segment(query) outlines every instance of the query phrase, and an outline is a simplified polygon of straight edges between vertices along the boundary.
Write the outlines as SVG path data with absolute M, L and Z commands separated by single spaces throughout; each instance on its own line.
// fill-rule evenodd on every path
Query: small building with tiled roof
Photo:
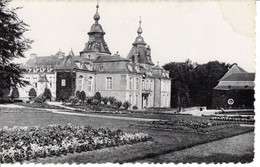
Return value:
M 247 108 L 253 108 L 254 106 L 254 101 L 255 73 L 249 73 L 247 72 L 236 64 L 234 64 L 228 71 L 219 81 L 218 85 L 214 88 L 214 92 L 213 99 L 214 106 L 216 105 L 220 107 L 226 107 Z M 232 99 L 234 102 L 234 104 L 228 104 L 228 99 Z
M 160 67 L 159 64 L 155 65 L 154 64 L 151 57 L 151 50 L 150 46 L 146 46 L 144 39 L 141 35 L 143 31 L 141 25 L 141 19 L 137 31 L 138 35 L 135 40 L 129 53 L 126 58 L 121 56 L 118 52 L 112 55 L 104 39 L 105 32 L 99 23 L 100 17 L 98 10 L 99 6 L 97 4 L 94 18 L 95 22 L 88 33 L 89 37 L 88 41 L 85 45 L 84 49 L 76 56 L 72 50 L 66 56 L 64 52 L 59 51 L 54 55 L 42 57 L 33 54 L 30 59 L 24 65 L 28 70 L 24 77 L 28 81 L 31 83 L 29 89 L 25 89 L 27 95 L 30 89 L 35 88 L 39 93 L 39 83 L 44 83 L 46 88 L 49 88 L 55 100 L 66 100 L 71 96 L 75 95 L 76 91 L 84 91 L 87 96 L 93 96 L 96 92 L 100 93 L 102 97 L 107 97 L 112 96 L 123 102 L 128 100 L 131 104 L 131 107 L 135 106 L 139 109 L 154 107 L 170 108 L 170 95 L 171 81 L 169 77 L 169 72 Z

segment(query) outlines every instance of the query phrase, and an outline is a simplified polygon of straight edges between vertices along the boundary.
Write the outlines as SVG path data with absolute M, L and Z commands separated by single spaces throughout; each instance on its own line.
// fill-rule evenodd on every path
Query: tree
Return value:
M 123 103 L 123 107 L 127 110 L 131 105 L 132 104 L 128 101 L 126 101 Z
M 170 75 L 169 75 L 172 80 L 171 87 L 171 101 L 172 107 L 177 107 L 179 110 L 181 107 L 196 106 L 203 106 L 212 107 L 213 88 L 218 84 L 218 80 L 227 72 L 230 66 L 229 64 L 223 63 L 216 61 L 209 62 L 205 64 L 201 64 L 193 63 L 189 60 L 185 60 L 187 61 L 179 63 L 173 62 L 169 63 L 163 66 L 166 70 L 170 71 Z
M 105 105 L 107 105 L 108 101 L 108 97 L 102 97 L 102 100 Z
M 116 100 L 116 98 L 112 96 L 108 97 L 108 100 L 111 106 L 113 105 Z
M 80 95 L 80 91 L 76 91 L 76 97 L 78 97 L 79 99 Z
M 46 88 L 45 89 L 43 94 L 46 98 L 47 99 L 51 100 L 52 95 L 50 89 Z
M 28 25 L 18 18 L 16 11 L 21 8 L 10 9 L 6 8 L 11 0 L 1 0 L 0 3 L 0 60 L 0 74 L 1 78 L 0 87 L 0 92 L 4 92 L 5 88 L 10 90 L 10 87 L 24 86 L 29 83 L 21 79 L 22 75 L 25 71 L 20 65 L 10 62 L 16 58 L 20 58 L 25 57 L 24 54 L 29 48 L 30 50 L 30 45 L 33 41 L 24 37 L 24 33 L 28 30 Z
M 33 88 L 32 87 L 29 91 L 29 97 L 36 97 L 37 95 L 36 90 Z
M 96 92 L 94 96 L 94 99 L 98 100 L 99 103 L 101 103 L 102 98 L 100 92 Z
M 79 98 L 83 103 L 86 99 L 86 93 L 83 91 L 81 91 L 79 95 Z
M 17 88 L 15 88 L 12 90 L 11 99 L 19 98 L 19 92 Z

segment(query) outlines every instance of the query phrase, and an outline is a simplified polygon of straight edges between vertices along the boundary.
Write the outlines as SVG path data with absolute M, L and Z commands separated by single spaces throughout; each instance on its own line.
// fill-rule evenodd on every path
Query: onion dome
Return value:
M 140 16 L 139 27 L 137 31 L 138 35 L 136 38 L 134 43 L 132 44 L 136 46 L 137 45 L 146 45 L 146 43 L 144 41 L 143 37 L 141 35 L 143 31 L 141 27 L 141 18 Z
M 96 22 L 97 24 L 98 22 L 98 21 L 100 18 L 100 16 L 98 12 L 99 5 L 97 3 L 96 8 L 96 12 L 94 16 L 95 17 L 93 17 Z

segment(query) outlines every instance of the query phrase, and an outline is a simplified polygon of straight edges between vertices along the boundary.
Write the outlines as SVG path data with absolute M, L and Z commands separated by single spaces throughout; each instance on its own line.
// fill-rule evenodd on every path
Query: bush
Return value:
M 83 103 L 86 99 L 86 93 L 83 91 L 81 91 L 79 95 L 79 98 Z
M 92 105 L 98 106 L 96 105 L 100 104 L 98 100 L 94 98 L 92 101 Z
M 17 88 L 15 88 L 12 90 L 11 99 L 19 98 L 19 92 Z
M 36 96 L 35 102 L 40 103 L 44 103 L 46 101 L 46 97 L 42 94 L 40 95 L 37 97 Z
M 80 98 L 80 91 L 76 91 L 76 97 L 79 98 Z
M 112 96 L 108 97 L 108 101 L 110 102 L 110 105 L 113 105 L 116 100 L 116 98 L 114 97 L 110 97 Z
M 101 103 L 101 99 L 102 99 L 100 92 L 96 92 L 93 98 L 97 100 L 98 100 L 99 103 Z
M 114 106 L 119 109 L 122 105 L 122 102 L 117 100 L 114 102 Z
M 92 104 L 93 97 L 86 97 L 86 103 L 88 104 Z
M 71 96 L 69 99 L 69 100 L 73 106 L 77 103 L 79 102 L 79 98 L 76 96 Z
M 127 110 L 131 105 L 132 104 L 128 101 L 126 101 L 123 103 L 123 107 Z
M 102 97 L 102 100 L 105 105 L 107 105 L 108 101 L 108 98 L 106 97 Z
M 135 105 L 134 107 L 133 105 L 133 109 L 136 110 L 139 108 Z
M 47 99 L 51 100 L 52 95 L 50 89 L 46 88 L 45 89 L 43 94 L 46 98 Z
M 37 95 L 36 90 L 33 88 L 32 87 L 29 91 L 29 97 L 36 97 Z

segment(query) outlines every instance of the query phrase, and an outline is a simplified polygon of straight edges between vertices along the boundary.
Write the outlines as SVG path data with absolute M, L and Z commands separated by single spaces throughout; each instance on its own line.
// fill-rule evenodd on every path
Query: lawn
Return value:
M 134 127 L 129 124 L 138 123 L 138 121 L 103 118 L 57 114 L 46 112 L 11 112 L 5 113 L 2 108 L 0 111 L 0 128 L 6 126 L 10 127 L 17 126 L 43 126 L 55 124 L 65 125 L 69 123 L 73 125 L 90 125 L 95 128 L 103 127 L 105 128 L 120 129 L 125 132 L 130 133 L 143 132 L 154 138 L 154 141 L 151 141 L 140 144 L 129 145 L 104 149 L 100 150 L 83 153 L 70 154 L 66 156 L 42 159 L 40 158 L 34 161 L 40 163 L 51 163 L 49 162 L 57 163 L 59 162 L 64 163 L 66 162 L 71 163 L 75 162 L 79 163 L 96 162 L 131 162 L 146 158 L 151 158 L 163 154 L 201 144 L 244 133 L 255 130 L 251 127 L 242 127 L 226 128 L 206 134 L 178 131 L 174 131 L 155 129 L 144 127 Z M 171 120 L 192 120 L 196 121 L 207 120 L 210 118 L 196 117 L 188 115 L 165 115 L 139 114 L 138 117 L 146 117 Z M 129 116 L 133 117 L 133 113 Z M 233 162 L 231 157 L 230 162 Z

